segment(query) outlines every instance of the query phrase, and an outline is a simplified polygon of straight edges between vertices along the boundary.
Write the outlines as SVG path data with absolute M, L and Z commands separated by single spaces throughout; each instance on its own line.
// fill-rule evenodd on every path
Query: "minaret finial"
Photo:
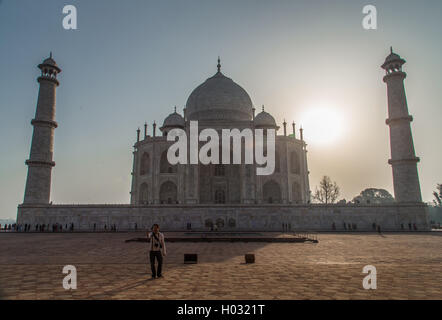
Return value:
M 219 73 L 221 69 L 221 63 L 220 65 L 221 59 L 220 61 L 220 56 L 218 56 L 218 63 L 217 68 Z

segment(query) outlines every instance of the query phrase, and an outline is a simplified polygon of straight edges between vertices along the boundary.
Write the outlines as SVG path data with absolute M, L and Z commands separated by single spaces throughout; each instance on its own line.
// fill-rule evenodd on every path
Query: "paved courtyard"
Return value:
M 319 243 L 168 243 L 163 279 L 150 280 L 147 262 L 147 244 L 139 242 L 125 242 L 125 240 L 143 236 L 143 233 L 117 233 L 35 234 L 0 233 L 0 298 L 5 299 L 442 299 L 442 232 L 426 233 L 389 233 L 380 235 L 365 233 L 331 234 L 319 234 Z M 77 268 L 78 284 L 77 290 L 66 291 L 62 286 L 63 275 L 62 270 L 64 265 L 73 265 Z M 362 286 L 363 275 L 362 268 L 366 265 L 374 265 L 377 269 L 377 290 L 364 290 Z M 183 265 L 183 253 L 198 253 L 199 263 L 195 265 Z M 244 264 L 244 253 L 255 253 L 256 264 Z

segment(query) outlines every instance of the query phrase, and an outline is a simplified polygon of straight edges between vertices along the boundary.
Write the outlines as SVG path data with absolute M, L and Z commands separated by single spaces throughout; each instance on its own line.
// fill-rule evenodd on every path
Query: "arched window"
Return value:
M 149 154 L 145 152 L 142 156 L 141 158 L 140 167 L 140 175 L 145 175 L 150 173 L 150 158 Z
M 170 181 L 166 181 L 161 185 L 160 190 L 160 203 L 163 204 L 176 204 L 177 202 L 177 187 L 174 183 Z
M 292 187 L 292 202 L 297 204 L 302 202 L 301 192 L 301 188 L 299 183 L 297 182 L 293 182 Z
M 144 184 L 141 184 L 139 194 L 139 203 L 142 204 L 148 204 L 148 185 L 146 183 L 142 183 Z
M 263 189 L 263 199 L 264 203 L 281 203 L 281 191 L 279 185 L 279 184 L 274 181 L 269 181 L 264 184 Z
M 226 203 L 225 191 L 223 189 L 219 189 L 215 191 L 215 203 L 218 204 L 222 204 Z
M 171 165 L 168 160 L 167 157 L 167 150 L 166 150 L 162 153 L 161 157 L 160 166 L 160 173 L 176 173 L 177 171 L 177 165 Z
M 291 173 L 294 174 L 299 174 L 300 172 L 300 164 L 299 157 L 296 151 L 292 151 L 290 155 L 290 161 Z

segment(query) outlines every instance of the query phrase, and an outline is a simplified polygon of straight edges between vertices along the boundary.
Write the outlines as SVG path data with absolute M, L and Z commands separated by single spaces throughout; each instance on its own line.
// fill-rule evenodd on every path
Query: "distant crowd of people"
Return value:
M 49 224 L 37 224 L 33 226 L 30 224 L 14 224 L 6 225 L 2 228 L 1 223 L 0 226 L 0 230 L 14 231 L 21 232 L 61 232 L 64 230 L 62 229 L 69 231 L 74 231 L 74 224 L 72 223 L 68 225 L 68 224 L 63 225 L 58 223 L 56 223 L 51 225 Z
M 109 229 L 107 225 L 104 225 L 104 231 L 106 232 L 108 231 L 115 232 L 117 231 L 117 227 L 116 224 L 113 224 L 109 226 Z M 95 223 L 94 222 L 93 231 L 97 231 L 97 227 Z
M 357 229 L 357 224 L 355 223 L 349 223 L 343 222 L 343 229 L 347 231 L 356 231 Z M 375 231 L 379 233 L 381 233 L 381 225 L 374 222 L 373 222 L 372 226 L 372 230 Z M 411 231 L 417 231 L 418 229 L 416 225 L 416 223 L 408 223 L 408 230 Z M 405 231 L 406 230 L 406 226 L 402 223 L 401 224 L 401 230 Z M 334 221 L 332 224 L 332 230 L 336 230 L 336 225 Z
M 29 224 L 17 224 L 13 223 L 15 224 L 10 224 L 0 225 L 0 231 L 4 231 L 29 232 L 74 232 L 74 223 L 66 224 L 54 223 L 56 224 L 37 224 L 33 225 Z M 113 224 L 108 226 L 104 224 L 104 228 L 99 230 L 98 231 L 107 231 L 116 232 L 117 230 L 117 224 Z M 97 226 L 95 223 L 92 230 L 97 232 Z M 137 224 L 135 224 L 135 230 L 137 230 Z
M 415 231 L 419 230 L 418 229 L 415 223 L 411 224 L 412 223 L 408 223 L 408 230 L 410 231 L 414 230 Z M 401 230 L 405 230 L 404 224 L 402 222 L 401 225 Z
M 35 232 L 74 232 L 74 223 L 68 224 L 64 224 L 56 223 L 51 225 L 49 224 L 37 224 L 33 226 L 30 224 L 17 224 L 8 224 L 0 225 L 0 231 Z M 99 228 L 95 222 L 93 226 L 93 231 L 116 232 L 117 230 L 117 224 L 105 225 Z M 405 224 L 401 223 L 401 230 L 418 231 L 418 228 L 415 223 L 411 223 Z M 357 224 L 353 223 L 343 222 L 343 229 L 346 231 L 357 231 Z M 282 223 L 282 231 L 291 231 L 292 227 L 290 223 Z M 381 233 L 381 225 L 373 222 L 372 226 L 372 230 Z M 334 221 L 332 224 L 332 230 L 338 230 Z M 135 222 L 134 227 L 135 231 L 138 231 L 138 226 Z M 211 226 L 211 231 L 215 231 L 214 226 Z M 191 228 L 188 223 L 188 229 L 192 229 Z M 440 223 L 439 226 L 440 229 Z
M 0 230 L 9 231 L 15 231 L 16 225 L 17 224 L 4 224 L 4 225 L 3 227 L 0 223 Z

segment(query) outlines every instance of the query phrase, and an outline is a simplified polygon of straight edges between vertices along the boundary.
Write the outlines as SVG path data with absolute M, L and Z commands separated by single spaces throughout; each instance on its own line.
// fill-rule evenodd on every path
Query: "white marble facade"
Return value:
M 220 136 L 222 129 L 278 129 L 275 119 L 263 109 L 255 118 L 255 109 L 247 92 L 237 84 L 222 74 L 218 64 L 218 72 L 194 90 L 188 99 L 183 117 L 175 111 L 165 119 L 163 125 L 157 133 L 156 123 L 152 129 L 152 135 L 148 135 L 146 125 L 143 137 L 135 143 L 134 160 L 132 176 L 131 204 L 138 205 L 183 204 L 262 204 L 266 203 L 283 204 L 306 204 L 310 202 L 310 193 L 306 152 L 306 144 L 300 135 L 300 139 L 295 137 L 295 124 L 291 125 L 292 134 L 287 134 L 287 123 L 283 124 L 282 134 L 276 136 L 275 170 L 271 176 L 256 176 L 256 164 L 225 165 L 221 164 L 197 165 L 169 165 L 167 158 L 167 151 L 172 142 L 168 142 L 166 136 L 169 129 L 182 128 L 189 134 L 189 121 L 198 121 L 199 131 L 209 127 L 218 131 Z
M 174 128 L 182 128 L 189 134 L 189 121 L 198 121 L 199 130 L 212 128 L 218 131 L 225 129 L 279 129 L 274 118 L 263 109 L 255 117 L 255 109 L 249 96 L 243 88 L 221 73 L 221 66 L 218 62 L 218 72 L 195 89 L 189 97 L 182 116 L 175 111 L 166 118 L 158 132 L 155 124 L 150 136 L 146 125 L 143 137 L 138 134 L 134 149 L 130 205 L 51 205 L 50 200 L 51 171 L 56 162 L 52 162 L 54 129 L 58 126 L 55 120 L 55 90 L 59 84 L 57 76 L 61 71 L 51 56 L 38 66 L 43 71 L 39 78 L 40 88 L 36 117 L 32 122 L 34 130 L 30 159 L 26 162 L 29 168 L 24 201 L 18 208 L 17 224 L 30 225 L 33 231 L 36 225 L 74 225 L 74 230 L 86 231 L 95 230 L 107 230 L 114 225 L 120 230 L 147 229 L 154 223 L 159 223 L 163 230 L 186 230 L 190 224 L 193 230 L 206 230 L 215 225 L 221 230 L 241 230 L 278 231 L 288 227 L 292 230 L 322 231 L 326 230 L 348 230 L 373 231 L 375 226 L 381 226 L 382 230 L 403 231 L 415 230 L 424 231 L 429 229 L 427 206 L 421 202 L 419 183 L 410 126 L 411 117 L 408 113 L 403 85 L 404 74 L 401 67 L 405 61 L 391 51 L 383 66 L 387 73 L 385 80 L 389 89 L 389 118 L 387 122 L 391 130 L 392 160 L 396 203 L 384 205 L 365 205 L 347 204 L 325 205 L 311 204 L 306 146 L 301 129 L 297 138 L 294 122 L 289 136 L 287 132 L 287 123 L 283 123 L 282 133 L 276 136 L 276 169 L 270 176 L 257 176 L 255 164 L 223 165 L 170 165 L 167 159 L 167 149 L 173 143 L 166 140 L 167 132 Z

